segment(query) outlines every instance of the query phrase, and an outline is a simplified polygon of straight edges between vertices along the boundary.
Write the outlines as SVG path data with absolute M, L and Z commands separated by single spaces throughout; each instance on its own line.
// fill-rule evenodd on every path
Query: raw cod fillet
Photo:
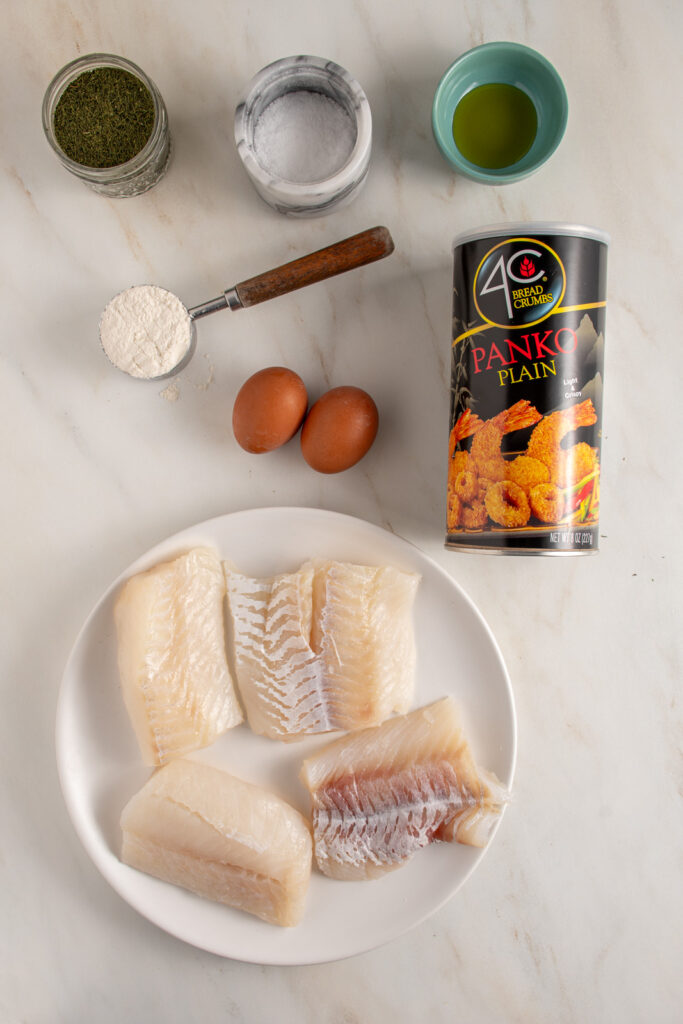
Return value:
M 114 607 L 118 639 L 118 660 L 123 696 L 145 764 L 156 766 L 196 749 L 208 746 L 220 735 L 243 720 L 225 653 L 224 611 L 225 581 L 221 562 L 216 553 L 207 548 L 195 548 L 185 554 L 132 577 L 124 585 Z
M 413 698 L 416 654 L 413 623 L 413 606 L 420 578 L 418 574 L 405 572 L 392 567 L 369 567 L 331 561 L 315 561 L 314 568 L 311 644 L 321 660 L 333 721 L 333 728 L 351 730 L 379 724 L 393 712 L 407 712 Z
M 123 835 L 121 861 L 146 873 L 189 890 L 198 895 L 249 912 L 272 924 L 295 926 L 303 915 L 311 868 L 312 846 L 308 822 L 298 811 L 272 793 L 206 764 L 179 758 L 155 772 L 142 789 L 129 801 L 120 818 Z
M 295 740 L 309 734 L 356 729 L 381 722 L 394 711 L 406 712 L 412 699 L 415 663 L 415 648 L 412 613 L 419 576 L 389 567 L 369 567 L 331 561 L 306 562 L 297 572 L 264 579 L 251 579 L 226 566 L 228 605 L 231 614 L 237 683 L 252 731 L 273 738 Z
M 417 850 L 439 839 L 483 847 L 508 795 L 494 775 L 478 770 L 464 736 L 457 707 L 449 697 L 373 728 L 357 732 L 335 741 L 303 763 L 301 777 L 311 794 L 315 857 L 321 872 L 336 879 L 370 879 L 405 864 Z

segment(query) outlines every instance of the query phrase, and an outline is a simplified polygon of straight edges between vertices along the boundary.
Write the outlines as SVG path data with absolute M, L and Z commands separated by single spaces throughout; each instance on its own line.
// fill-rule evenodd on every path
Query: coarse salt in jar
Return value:
M 349 203 L 366 179 L 370 159 L 372 135 L 371 112 L 367 97 L 358 82 L 343 68 L 334 62 L 313 56 L 299 55 L 276 61 L 261 70 L 252 80 L 236 109 L 234 129 L 238 152 L 255 189 L 264 201 L 279 212 L 298 217 L 322 215 Z

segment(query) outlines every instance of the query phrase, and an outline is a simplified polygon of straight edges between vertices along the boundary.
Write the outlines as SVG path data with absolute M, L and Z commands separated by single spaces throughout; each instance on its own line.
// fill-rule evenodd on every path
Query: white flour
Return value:
M 130 375 L 140 378 L 155 378 L 170 372 L 179 364 L 189 349 L 192 338 L 192 323 L 185 307 L 174 294 L 158 286 L 140 285 L 126 289 L 114 297 L 103 311 L 100 323 L 100 337 L 105 353 L 113 364 Z
M 175 402 L 179 400 L 180 396 L 180 384 L 176 381 L 174 381 L 168 385 L 158 394 L 170 402 Z

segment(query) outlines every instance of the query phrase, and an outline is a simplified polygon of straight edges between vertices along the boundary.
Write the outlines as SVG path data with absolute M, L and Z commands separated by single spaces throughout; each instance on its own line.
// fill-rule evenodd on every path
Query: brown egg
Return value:
M 378 410 L 372 398 L 362 389 L 351 386 L 341 386 L 332 389 L 320 397 L 312 407 L 303 425 L 301 436 L 301 450 L 306 461 L 316 471 L 329 474 L 344 471 L 357 463 L 369 450 L 376 436 L 378 427 Z
M 234 436 L 242 448 L 251 453 L 259 454 L 276 449 L 291 439 L 299 428 L 305 415 L 308 401 L 306 389 L 302 380 L 294 371 L 277 366 L 264 369 L 251 376 L 240 388 L 234 403 L 232 421 Z

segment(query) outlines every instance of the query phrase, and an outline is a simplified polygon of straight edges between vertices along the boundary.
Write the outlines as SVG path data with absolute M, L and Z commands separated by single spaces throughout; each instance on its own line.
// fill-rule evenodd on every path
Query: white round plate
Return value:
M 511 786 L 516 752 L 516 725 L 511 683 L 495 639 L 476 607 L 449 575 L 412 544 L 374 525 L 346 515 L 310 508 L 264 508 L 225 515 L 192 527 L 159 544 L 133 564 L 109 587 L 83 626 L 66 666 L 58 706 L 56 737 L 60 778 L 70 817 L 86 850 L 109 884 L 142 915 L 171 934 L 195 946 L 225 957 L 261 964 L 296 965 L 333 961 L 375 948 L 421 922 L 451 898 L 480 861 L 484 851 L 456 844 L 435 844 L 418 852 L 408 864 L 376 881 L 332 881 L 313 869 L 305 916 L 296 928 L 281 928 L 160 881 L 119 862 L 120 815 L 125 803 L 147 780 L 151 771 L 143 766 L 119 690 L 112 605 L 124 579 L 194 545 L 211 545 L 243 572 L 260 577 L 294 569 L 311 556 L 368 564 L 388 564 L 422 574 L 414 611 L 418 655 L 414 706 L 421 706 L 451 693 L 458 701 L 475 760 Z M 308 816 L 308 793 L 297 777 L 302 760 L 330 740 L 325 736 L 287 745 L 254 735 L 245 723 L 224 735 L 211 747 L 192 755 L 273 790 Z

